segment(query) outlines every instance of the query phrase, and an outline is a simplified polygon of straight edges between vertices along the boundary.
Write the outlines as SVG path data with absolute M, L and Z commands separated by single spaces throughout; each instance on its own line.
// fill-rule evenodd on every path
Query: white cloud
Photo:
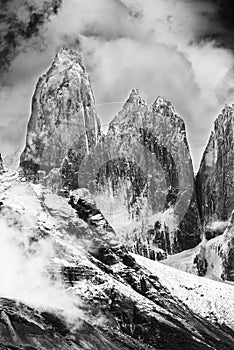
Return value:
M 224 84 L 224 80 L 233 65 L 233 56 L 231 52 L 222 48 L 215 47 L 215 42 L 205 42 L 197 43 L 197 38 L 211 29 L 213 25 L 210 21 L 210 15 L 215 9 L 208 4 L 201 1 L 169 0 L 80 0 L 65 0 L 60 14 L 54 17 L 48 25 L 45 40 L 46 49 L 42 52 L 30 50 L 18 57 L 18 61 L 14 62 L 13 70 L 9 79 L 15 84 L 14 91 L 17 97 L 22 97 L 17 113 L 11 104 L 12 98 L 5 107 L 3 119 L 17 119 L 19 115 L 27 116 L 29 103 L 29 96 L 32 92 L 32 82 L 36 80 L 39 73 L 48 66 L 56 50 L 63 46 L 68 46 L 78 49 L 82 48 L 85 64 L 90 73 L 97 104 L 109 102 L 118 102 L 124 100 L 132 88 L 138 88 L 150 104 L 160 94 L 172 100 L 177 110 L 186 121 L 194 162 L 196 169 L 208 137 L 213 121 L 232 91 L 232 83 L 229 83 L 226 96 L 220 88 Z M 114 109 L 107 105 L 98 110 L 102 113 L 101 118 L 104 124 L 113 117 L 113 113 L 119 109 L 120 105 L 116 104 Z M 18 82 L 23 82 L 24 87 L 22 91 Z M 21 92 L 25 91 L 25 98 Z
M 83 313 L 80 309 L 81 301 L 77 296 L 68 293 L 65 288 L 62 281 L 58 275 L 53 281 L 48 272 L 48 267 L 55 255 L 54 243 L 52 239 L 44 239 L 29 245 L 30 237 L 15 226 L 10 228 L 2 218 L 0 221 L 0 228 L 1 232 L 0 237 L 0 296 L 19 300 L 42 310 L 50 308 L 59 312 L 70 322 L 74 321 L 76 317 L 83 317 Z M 14 220 L 14 215 L 11 219 Z M 27 232 L 26 228 L 23 230 Z

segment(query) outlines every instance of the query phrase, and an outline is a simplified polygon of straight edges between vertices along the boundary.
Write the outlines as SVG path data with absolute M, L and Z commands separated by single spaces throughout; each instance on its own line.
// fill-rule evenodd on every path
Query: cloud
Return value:
M 203 33 L 202 34 L 201 38 L 209 41 L 213 38 L 216 42 L 216 45 L 222 47 L 229 49 L 234 50 L 233 32 L 234 28 L 234 4 L 232 0 L 204 0 L 204 3 L 213 9 L 210 13 L 206 13 L 206 18 L 209 22 L 209 30 Z
M 40 44 L 21 53 L 11 66 L 11 71 L 8 75 L 8 85 L 13 86 L 11 96 L 17 96 L 20 101 L 17 113 L 11 104 L 12 98 L 9 97 L 4 105 L 4 116 L 1 116 L 0 123 L 6 125 L 6 119 L 14 120 L 21 118 L 21 135 L 15 144 L 22 143 L 24 138 L 23 123 L 28 117 L 28 109 L 33 88 L 38 76 L 50 63 L 55 52 L 63 46 L 82 50 L 86 67 L 90 73 L 97 104 L 108 103 L 97 108 L 102 122 L 107 123 L 121 106 L 119 102 L 125 100 L 131 88 L 138 88 L 149 104 L 159 95 L 163 95 L 171 100 L 180 114 L 185 120 L 188 131 L 189 140 L 196 169 L 208 138 L 213 120 L 222 108 L 224 103 L 230 100 L 230 93 L 233 88 L 230 78 L 226 95 L 221 89 L 227 76 L 231 71 L 233 64 L 233 55 L 231 51 L 217 45 L 217 41 L 209 39 L 214 33 L 213 18 L 217 26 L 216 32 L 223 32 L 217 18 L 218 5 L 211 1 L 159 0 L 96 0 L 65 0 L 61 9 L 43 28 L 47 35 L 37 36 Z M 3 136 L 3 129 L 0 129 L 0 138 L 6 143 Z M 4 148 L 9 148 L 13 140 Z
M 11 62 L 24 47 L 30 45 L 37 45 L 41 41 L 37 39 L 41 35 L 41 30 L 45 22 L 48 21 L 51 14 L 56 14 L 61 4 L 61 0 L 49 0 L 51 1 L 41 0 L 38 1 L 34 0 L 5 0 L 1 2 L 1 20 L 0 43 L 0 73 L 3 74 Z
M 19 300 L 42 310 L 49 309 L 59 312 L 70 322 L 74 321 L 77 317 L 83 317 L 83 312 L 80 310 L 81 302 L 77 296 L 68 293 L 65 288 L 61 279 L 57 275 L 53 280 L 48 270 L 48 266 L 50 266 L 52 259 L 56 256 L 54 244 L 53 240 L 49 238 L 32 243 L 30 236 L 32 237 L 33 232 L 29 232 L 24 228 L 24 233 L 15 225 L 10 227 L 1 217 L 0 222 L 0 227 L 1 231 L 0 240 L 0 296 Z M 12 215 L 11 219 L 16 223 L 18 218 Z M 22 222 L 23 225 L 28 223 Z
M 208 225 L 207 225 L 206 229 L 208 230 L 215 231 L 224 231 L 227 227 L 229 222 L 227 221 L 215 221 L 213 222 Z

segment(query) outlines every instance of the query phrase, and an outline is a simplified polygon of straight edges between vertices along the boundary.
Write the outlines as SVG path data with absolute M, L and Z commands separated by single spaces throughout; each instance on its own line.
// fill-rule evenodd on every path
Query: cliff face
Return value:
M 202 159 L 199 171 L 196 178 L 196 191 L 204 234 L 202 242 L 199 246 L 190 252 L 184 252 L 180 256 L 168 259 L 166 263 L 172 266 L 216 280 L 223 280 L 234 281 L 234 232 L 233 228 L 234 222 L 233 216 L 234 202 L 234 120 L 233 111 L 234 113 L 234 105 L 230 106 L 226 106 L 215 122 L 214 129 L 211 134 L 210 138 Z
M 100 124 L 96 114 L 94 99 L 90 84 L 89 78 L 82 64 L 81 57 L 76 53 L 72 51 L 64 49 L 57 54 L 50 68 L 38 81 L 32 102 L 32 111 L 28 125 L 25 148 L 20 160 L 20 164 L 24 171 L 25 176 L 29 179 L 36 180 L 40 177 L 44 177 L 53 171 L 47 178 L 51 185 L 57 168 L 57 174 L 56 181 L 60 183 L 63 178 L 62 185 L 74 188 L 78 187 L 77 180 L 77 170 L 82 158 L 97 142 L 100 131 Z
M 223 233 L 213 238 L 208 240 L 204 240 L 200 246 L 195 256 L 194 261 L 198 274 L 209 278 L 222 280 L 227 281 L 234 281 L 234 211 L 233 211 Z
M 233 114 L 234 110 L 234 106 L 230 107 L 229 106 L 224 108 L 222 112 L 215 122 L 214 130 L 211 134 L 207 147 L 204 153 L 200 168 L 196 180 L 197 188 L 197 192 L 201 213 L 202 221 L 206 224 L 212 221 L 219 220 L 227 221 L 234 207 L 234 136 L 234 118 Z
M 96 193 L 96 200 L 106 198 L 105 214 L 116 231 L 133 251 L 154 259 L 158 256 L 162 258 L 165 252 L 170 254 L 193 247 L 200 242 L 200 234 L 198 208 L 194 194 L 194 178 L 191 159 L 183 120 L 178 116 L 170 102 L 160 97 L 149 108 L 137 90 L 132 90 L 131 94 L 121 110 L 111 122 L 106 136 L 94 154 L 89 157 L 83 165 L 83 187 L 91 187 L 95 179 L 97 184 Z
M 191 159 L 188 147 L 184 122 L 176 113 L 170 102 L 160 97 L 149 108 L 137 90 L 133 90 L 120 112 L 111 122 L 106 136 L 100 135 L 100 124 L 96 113 L 94 99 L 89 79 L 83 67 L 80 56 L 73 51 L 63 50 L 57 54 L 51 67 L 39 80 L 32 101 L 32 110 L 28 126 L 25 148 L 20 159 L 20 164 L 26 179 L 42 183 L 56 192 L 62 188 L 69 191 L 79 188 L 88 188 L 95 196 L 98 206 L 127 245 L 134 251 L 152 258 L 163 258 L 165 253 L 175 253 L 194 246 L 200 242 L 200 232 L 197 206 L 193 191 L 194 179 Z M 125 224 L 120 229 L 115 224 L 116 220 Z M 130 228 L 125 231 L 126 221 Z
M 6 298 L 0 298 L 0 349 L 46 349 L 72 349 L 76 350 L 95 349 L 121 350 L 184 349 L 189 345 L 192 350 L 208 350 L 212 348 L 216 350 L 228 350 L 233 348 L 233 309 L 232 286 L 203 280 L 195 276 L 189 276 L 156 262 L 130 254 L 122 247 L 115 248 L 105 243 L 109 229 L 105 232 L 105 225 L 102 226 L 102 234 L 97 232 L 98 214 L 87 192 L 79 190 L 73 194 L 74 198 L 58 196 L 42 186 L 20 181 L 17 172 L 7 172 L 1 175 L 0 190 L 2 202 L 0 210 L 0 223 L 3 228 L 1 235 L 1 278 L 5 281 L 1 285 L 1 293 Z M 191 291 L 192 298 L 187 298 L 186 291 Z M 101 244 L 96 245 L 96 237 Z M 14 252 L 14 260 L 9 252 Z
M 205 233 L 205 237 L 208 242 L 205 242 L 202 249 L 197 256 L 198 262 L 202 267 L 202 273 L 206 275 L 216 275 L 224 280 L 234 281 L 234 251 L 233 242 L 234 238 L 233 223 L 234 195 L 234 105 L 230 106 L 226 106 L 215 122 L 214 129 L 211 134 L 207 147 L 204 153 L 199 171 L 196 180 L 197 193 L 201 216 Z M 209 230 L 213 226 L 216 226 L 220 229 Z M 228 224 L 227 223 L 230 217 L 231 218 Z
M 3 160 L 1 154 L 0 155 L 0 173 L 1 175 L 4 171 Z

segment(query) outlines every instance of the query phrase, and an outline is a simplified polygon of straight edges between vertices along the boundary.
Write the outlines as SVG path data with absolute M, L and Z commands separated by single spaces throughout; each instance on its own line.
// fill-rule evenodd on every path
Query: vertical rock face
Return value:
M 229 217 L 234 207 L 234 136 L 234 104 L 232 107 L 226 106 L 215 122 L 214 132 L 212 132 L 206 149 L 204 153 L 199 172 L 198 173 L 196 181 L 197 185 L 197 191 L 201 213 L 201 216 L 205 224 L 206 224 L 214 220 L 221 220 L 226 221 Z
M 0 173 L 1 175 L 4 171 L 3 160 L 1 154 L 0 155 Z
M 223 224 L 223 233 L 219 234 L 215 237 L 210 239 L 204 239 L 200 246 L 198 247 L 194 261 L 196 268 L 198 274 L 212 279 L 219 280 L 223 280 L 234 281 L 234 211 L 233 211 L 228 221 Z
M 221 256 L 222 266 L 222 273 L 221 278 L 224 280 L 234 281 L 234 210 L 233 210 L 229 220 L 229 223 L 226 230 L 223 235 L 223 240 L 221 240 L 221 248 L 219 252 L 220 258 Z
M 93 171 L 85 171 L 91 177 L 85 176 L 86 184 L 93 183 L 95 179 L 98 186 L 96 199 L 103 201 L 103 196 L 107 196 L 106 203 L 113 201 L 112 211 L 106 208 L 106 216 L 116 231 L 123 235 L 131 249 L 136 252 L 155 259 L 157 255 L 163 255 L 163 251 L 170 254 L 193 247 L 200 242 L 199 218 L 197 205 L 193 190 L 194 184 L 194 178 L 191 159 L 187 141 L 184 122 L 176 113 L 170 102 L 160 97 L 149 108 L 139 94 L 138 90 L 133 90 L 122 109 L 110 124 L 108 132 L 98 151 L 94 155 L 89 167 Z M 126 229 L 126 222 L 130 223 Z
M 234 239 L 233 220 L 234 198 L 234 110 L 234 105 L 230 106 L 226 106 L 215 122 L 214 129 L 211 134 L 208 144 L 204 153 L 199 171 L 196 180 L 197 194 L 202 222 L 205 229 L 205 235 L 206 239 L 203 245 L 203 254 L 200 254 L 200 260 L 202 264 L 206 263 L 205 273 L 212 276 L 214 275 L 225 280 L 234 281 Z M 220 227 L 220 231 L 216 229 L 210 236 L 209 227 Z
M 20 164 L 23 169 L 24 173 L 28 179 L 37 180 L 41 173 L 44 175 L 50 174 L 49 178 L 53 180 L 56 170 L 60 169 L 59 174 L 59 178 L 63 177 L 63 185 L 69 187 L 75 188 L 78 186 L 77 181 L 77 171 L 82 158 L 97 142 L 100 131 L 100 124 L 96 114 L 94 98 L 90 84 L 89 78 L 82 64 L 81 57 L 74 51 L 63 49 L 56 56 L 50 68 L 39 80 L 32 101 L 32 110 L 28 126 L 26 141 L 26 145 L 20 159 Z
M 133 251 L 154 259 L 164 257 L 165 253 L 172 254 L 193 247 L 200 242 L 199 218 L 196 200 L 193 192 L 194 184 L 194 177 L 184 122 L 177 114 L 170 102 L 160 97 L 149 107 L 139 94 L 138 90 L 133 90 L 120 112 L 111 122 L 106 136 L 100 137 L 100 124 L 96 114 L 94 99 L 89 79 L 83 67 L 80 56 L 73 51 L 62 50 L 56 56 L 50 68 L 39 80 L 32 100 L 32 111 L 28 126 L 25 148 L 21 156 L 20 164 L 27 179 L 35 181 L 41 181 L 47 186 L 55 190 L 62 187 L 68 190 L 87 187 L 95 197 L 98 207 L 125 244 Z

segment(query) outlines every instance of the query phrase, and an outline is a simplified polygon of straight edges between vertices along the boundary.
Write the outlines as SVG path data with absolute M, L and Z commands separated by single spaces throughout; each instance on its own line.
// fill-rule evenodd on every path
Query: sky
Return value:
M 19 154 L 24 144 L 27 123 L 30 116 L 31 99 L 38 77 L 46 71 L 51 63 L 56 52 L 63 47 L 72 48 L 82 53 L 85 66 L 90 76 L 97 106 L 98 113 L 104 128 L 122 106 L 132 88 L 137 88 L 144 99 L 150 104 L 160 95 L 170 99 L 177 111 L 185 121 L 194 167 L 198 171 L 199 163 L 215 119 L 226 103 L 234 103 L 234 4 L 229 0 L 68 0 L 0 0 L 0 151 L 9 161 Z

